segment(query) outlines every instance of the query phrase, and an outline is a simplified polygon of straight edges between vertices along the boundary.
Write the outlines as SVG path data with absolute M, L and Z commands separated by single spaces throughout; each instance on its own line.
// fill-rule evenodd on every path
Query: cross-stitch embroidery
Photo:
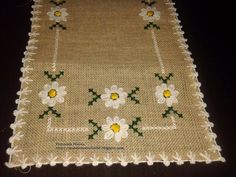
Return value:
M 175 91 L 175 86 L 172 84 L 168 84 L 168 81 L 173 77 L 173 73 L 170 73 L 166 76 L 161 76 L 161 74 L 157 73 L 155 73 L 155 77 L 157 77 L 161 82 L 162 80 L 162 84 L 156 87 L 156 90 L 155 95 L 159 104 L 164 104 L 165 102 L 168 107 L 168 109 L 162 114 L 163 118 L 167 118 L 171 113 L 176 115 L 179 117 L 183 117 L 183 115 L 173 108 L 172 104 L 178 103 L 177 97 L 179 94 L 179 93 L 176 89 Z
M 64 96 L 68 93 L 65 91 L 66 87 L 64 86 L 59 86 L 59 83 L 54 80 L 56 80 L 60 78 L 64 73 L 63 71 L 60 71 L 60 73 L 55 75 L 56 76 L 50 75 L 48 71 L 44 71 L 44 73 L 52 83 L 50 84 L 46 84 L 44 85 L 44 89 L 38 94 L 41 99 L 42 103 L 42 104 L 46 104 L 48 105 L 48 109 L 47 110 L 42 113 L 44 114 L 39 115 L 40 120 L 41 119 L 50 112 L 57 117 L 59 117 L 62 115 L 56 111 L 54 108 L 54 106 L 58 103 L 63 103 L 64 101 Z
M 139 129 L 137 126 L 138 126 L 141 121 L 141 119 L 140 117 L 136 117 L 132 122 L 131 124 L 127 124 L 125 119 L 120 118 L 117 116 L 113 117 L 115 118 L 109 117 L 107 117 L 106 120 L 106 124 L 104 124 L 101 126 L 97 124 L 94 120 L 89 120 L 89 125 L 90 123 L 93 127 L 93 133 L 89 135 L 88 134 L 88 139 L 94 139 L 94 136 L 99 134 L 97 133 L 100 132 L 104 131 L 104 138 L 105 140 L 109 140 L 113 138 L 115 139 L 115 141 L 119 143 L 122 140 L 120 139 L 124 139 L 128 137 L 128 131 L 129 129 L 133 130 L 133 133 L 135 133 L 139 136 L 143 136 L 143 134 Z
M 160 19 L 160 13 L 161 12 L 157 11 L 156 7 L 151 7 L 157 2 L 155 1 L 150 2 L 144 1 L 140 1 L 143 3 L 147 6 L 146 8 L 142 8 L 141 11 L 140 16 L 144 18 L 142 19 L 149 22 L 148 23 L 145 27 L 144 25 L 144 29 L 155 28 L 156 28 L 157 30 L 161 28 L 154 22 L 157 21 Z
M 89 88 L 89 93 L 91 93 L 92 99 L 92 100 L 88 102 L 88 105 L 91 106 L 96 102 L 100 99 L 104 101 L 106 107 L 111 107 L 114 109 L 118 109 L 120 106 L 125 104 L 126 100 L 126 98 L 129 98 L 130 100 L 135 102 L 135 104 L 140 104 L 140 102 L 137 98 L 137 92 L 139 91 L 139 87 L 135 87 L 135 89 L 131 90 L 132 91 L 128 93 L 123 90 L 123 88 L 118 88 L 118 86 L 114 85 L 112 85 L 111 88 L 106 88 L 104 89 L 105 93 L 103 94 L 99 94 L 91 88 L 90 90 Z
M 53 7 L 51 7 L 51 11 L 46 14 L 49 16 L 49 20 L 53 21 L 56 23 L 52 25 L 48 28 L 51 29 L 58 27 L 64 30 L 67 28 L 60 22 L 64 22 L 67 21 L 67 18 L 66 18 L 69 14 L 65 11 L 67 11 L 66 8 L 61 8 L 61 5 L 65 3 L 67 1 L 60 1 L 62 2 L 54 1 L 49 1 L 53 4 L 57 6 Z

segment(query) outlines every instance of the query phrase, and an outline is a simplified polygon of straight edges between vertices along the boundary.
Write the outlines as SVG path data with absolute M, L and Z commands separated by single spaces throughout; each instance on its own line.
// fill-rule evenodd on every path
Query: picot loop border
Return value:
M 34 60 L 33 57 L 37 48 L 36 44 L 38 41 L 37 37 L 39 34 L 36 30 L 41 27 L 37 23 L 41 19 L 37 16 L 41 13 L 40 8 L 42 7 L 41 0 L 34 0 L 34 5 L 31 5 L 33 9 L 31 13 L 33 16 L 31 19 L 32 23 L 31 27 L 31 31 L 29 34 L 30 39 L 26 48 L 25 56 L 22 60 L 23 66 L 21 70 L 23 74 L 21 80 L 21 90 L 16 93 L 20 97 L 16 101 L 17 105 L 17 110 L 14 110 L 15 122 L 9 126 L 13 131 L 13 135 L 9 140 L 12 146 L 5 151 L 9 156 L 9 162 L 4 163 L 8 168 L 20 167 L 24 170 L 26 167 L 35 165 L 36 168 L 40 168 L 43 165 L 49 165 L 54 166 L 57 164 L 61 164 L 65 167 L 71 164 L 75 164 L 77 166 L 81 166 L 85 164 L 91 164 L 94 166 L 105 163 L 108 166 L 119 163 L 123 166 L 126 166 L 130 163 L 137 165 L 141 163 L 147 163 L 147 165 L 152 165 L 155 163 L 162 163 L 167 167 L 171 163 L 175 163 L 180 166 L 186 162 L 190 162 L 190 164 L 194 164 L 197 162 L 203 162 L 210 163 L 214 161 L 218 161 L 225 162 L 226 160 L 220 154 L 221 149 L 216 142 L 216 134 L 212 130 L 213 124 L 208 120 L 209 115 L 205 109 L 206 105 L 203 100 L 203 95 L 200 89 L 201 84 L 198 80 L 198 74 L 196 70 L 196 65 L 193 64 L 193 60 L 191 56 L 191 52 L 188 50 L 187 39 L 184 38 L 182 29 L 174 3 L 170 0 L 164 0 L 173 17 L 171 21 L 174 26 L 173 27 L 174 34 L 178 36 L 179 47 L 186 58 L 184 60 L 189 61 L 188 67 L 192 73 L 188 76 L 195 81 L 193 85 L 190 85 L 196 89 L 196 94 L 192 95 L 197 97 L 199 101 L 199 105 L 195 105 L 202 111 L 198 116 L 203 116 L 205 121 L 203 126 L 209 133 L 206 138 L 213 143 L 212 147 L 208 151 L 217 152 L 220 158 L 212 160 L 210 154 L 206 151 L 196 154 L 191 151 L 187 152 L 183 158 L 178 152 L 169 156 L 168 156 L 163 152 L 154 154 L 150 152 L 145 156 L 142 157 L 135 152 L 129 156 L 122 153 L 118 156 L 114 157 L 109 154 L 102 157 L 98 156 L 94 153 L 92 157 L 87 157 L 80 153 L 76 156 L 70 156 L 68 152 L 65 152 L 65 156 L 61 158 L 55 155 L 51 154 L 44 158 L 36 154 L 31 160 L 23 154 L 19 157 L 19 153 L 23 153 L 21 149 L 14 145 L 14 141 L 19 141 L 24 136 L 19 130 L 16 134 L 16 129 L 22 128 L 25 124 L 23 116 L 29 112 L 25 108 L 21 108 L 20 105 L 24 106 L 29 103 L 30 103 L 26 96 L 30 94 L 31 90 L 27 87 L 22 89 L 23 84 L 27 85 L 32 81 L 28 75 L 34 69 L 31 68 L 29 63 Z M 10 163 L 13 155 L 20 159 L 17 164 Z
M 17 109 L 12 113 L 15 117 L 15 121 L 10 126 L 10 127 L 13 131 L 12 135 L 9 139 L 10 146 L 6 151 L 6 152 L 9 156 L 9 161 L 4 163 L 6 166 L 10 168 L 16 167 L 20 166 L 23 169 L 30 165 L 26 163 L 28 158 L 23 155 L 23 159 L 19 159 L 19 164 L 13 164 L 11 161 L 13 156 L 18 157 L 22 150 L 17 148 L 19 147 L 18 146 L 14 146 L 14 142 L 16 141 L 20 141 L 24 136 L 20 130 L 26 123 L 24 120 L 24 115 L 28 114 L 28 112 L 25 107 L 29 104 L 30 104 L 30 102 L 27 98 L 27 96 L 33 91 L 29 89 L 28 85 L 33 81 L 30 77 L 30 73 L 33 69 L 33 68 L 30 64 L 30 62 L 34 61 L 34 56 L 36 53 L 37 48 L 38 50 L 37 44 L 39 40 L 37 38 L 39 35 L 38 29 L 40 28 L 39 22 L 41 19 L 39 16 L 41 13 L 42 4 L 41 6 L 41 0 L 34 0 L 34 4 L 31 6 L 32 8 L 31 12 L 32 16 L 30 19 L 31 23 L 31 32 L 28 33 L 29 39 L 26 47 L 26 51 L 24 52 L 24 56 L 22 60 L 23 65 L 21 69 L 20 69 L 22 73 L 22 77 L 19 79 L 21 83 L 20 88 L 20 90 L 16 93 L 19 97 L 15 102 L 17 105 Z M 23 86 L 25 86 L 24 89 L 23 88 L 22 90 Z M 18 129 L 17 133 L 16 129 Z

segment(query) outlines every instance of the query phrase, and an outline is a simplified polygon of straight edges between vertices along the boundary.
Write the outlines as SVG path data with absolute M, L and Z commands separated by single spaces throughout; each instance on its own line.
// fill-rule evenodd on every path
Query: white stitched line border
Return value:
M 162 58 L 160 52 L 157 41 L 155 33 L 153 29 L 151 31 L 152 37 L 154 48 L 158 61 L 159 62 L 162 74 L 165 74 L 165 70 Z
M 142 127 L 143 132 L 144 131 L 157 130 L 173 130 L 177 129 L 176 124 L 176 122 L 173 116 L 171 117 L 172 125 L 168 126 L 154 126 L 156 127 L 150 126 L 146 126 Z
M 69 133 L 76 132 L 87 132 L 90 130 L 86 127 L 65 127 L 67 128 L 61 127 L 51 127 L 52 118 L 50 117 L 49 116 L 47 126 L 47 130 L 45 130 L 49 133 L 56 133 L 65 132 Z
M 54 48 L 54 52 L 52 62 L 52 70 L 55 71 L 56 71 L 56 64 L 58 55 L 58 51 L 59 39 L 59 29 L 56 29 L 55 40 Z

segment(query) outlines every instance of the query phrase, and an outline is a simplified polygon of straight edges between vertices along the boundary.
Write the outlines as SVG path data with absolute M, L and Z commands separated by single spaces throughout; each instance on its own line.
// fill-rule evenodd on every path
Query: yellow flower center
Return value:
M 111 125 L 111 129 L 114 133 L 118 133 L 120 130 L 120 125 L 119 125 L 116 123 L 115 123 Z
M 57 96 L 57 91 L 55 89 L 51 89 L 48 93 L 48 96 L 51 98 L 53 98 Z
M 170 90 L 164 90 L 163 95 L 166 99 L 167 98 L 171 97 L 172 94 L 171 94 Z
M 59 11 L 55 11 L 54 14 L 54 16 L 59 17 L 61 16 L 61 12 Z
M 119 98 L 119 94 L 117 93 L 111 93 L 110 99 L 111 98 L 113 100 L 117 100 Z
M 147 11 L 147 15 L 148 17 L 152 17 L 154 15 L 154 11 Z

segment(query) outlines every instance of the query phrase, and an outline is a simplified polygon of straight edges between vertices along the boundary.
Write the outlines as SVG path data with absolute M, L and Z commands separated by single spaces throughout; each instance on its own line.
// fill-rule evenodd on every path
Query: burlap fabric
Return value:
M 14 113 L 16 117 L 15 121 L 11 126 L 14 135 L 10 138 L 11 146 L 7 151 L 10 156 L 8 167 L 25 167 L 33 165 L 40 167 L 45 164 L 54 165 L 61 162 L 65 166 L 72 163 L 78 165 L 90 163 L 94 165 L 101 163 L 111 164 L 118 163 L 125 166 L 129 163 L 135 163 L 146 162 L 150 165 L 156 162 L 163 162 L 166 166 L 171 162 L 181 164 L 187 161 L 194 163 L 198 161 L 204 161 L 208 163 L 212 161 L 224 161 L 220 154 L 220 148 L 215 141 L 216 136 L 210 128 L 214 125 L 208 121 L 208 114 L 205 109 L 205 105 L 202 100 L 203 96 L 199 89 L 200 85 L 197 79 L 197 74 L 185 42 L 173 3 L 167 0 L 153 1 L 121 0 L 117 1 L 107 0 L 88 1 L 90 0 L 42 1 L 35 0 L 33 7 L 32 28 L 22 70 L 23 74 L 17 109 Z M 51 86 L 56 83 L 55 89 Z

